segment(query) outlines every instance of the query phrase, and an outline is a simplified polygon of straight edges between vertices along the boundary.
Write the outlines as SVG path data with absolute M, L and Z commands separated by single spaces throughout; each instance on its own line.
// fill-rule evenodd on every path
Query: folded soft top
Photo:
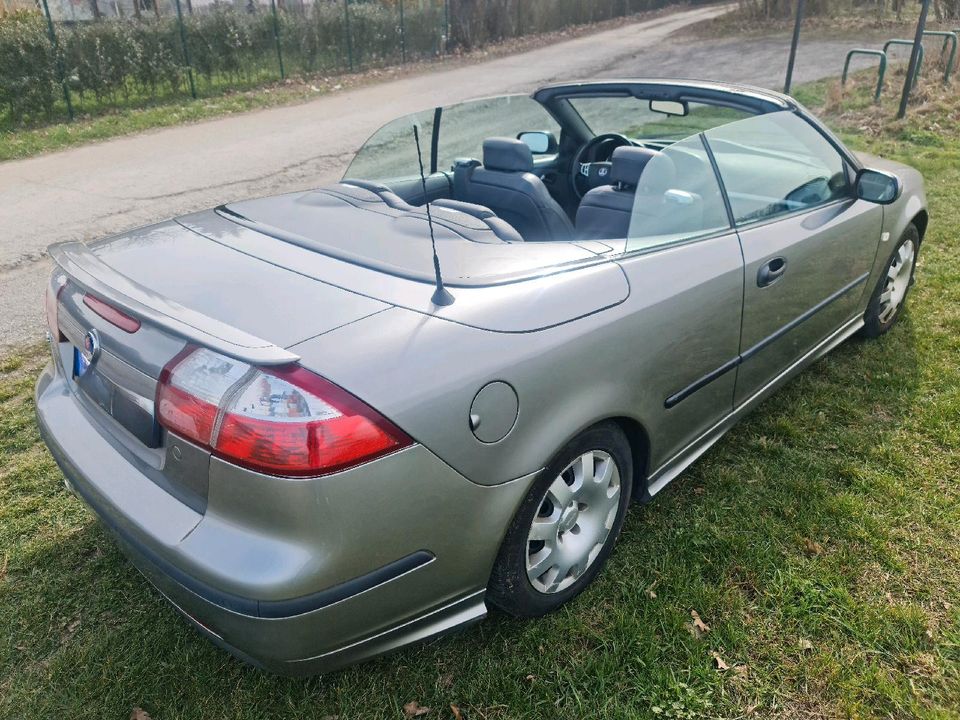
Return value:
M 235 203 L 217 209 L 222 217 L 266 235 L 336 258 L 401 277 L 432 282 L 434 277 L 426 208 L 410 205 L 383 185 L 358 181 L 345 181 L 327 188 Z M 597 252 L 574 243 L 525 243 L 516 230 L 485 207 L 451 200 L 438 200 L 430 204 L 435 238 L 445 280 L 453 284 L 480 285 L 498 284 L 561 271 L 573 264 L 599 260 Z

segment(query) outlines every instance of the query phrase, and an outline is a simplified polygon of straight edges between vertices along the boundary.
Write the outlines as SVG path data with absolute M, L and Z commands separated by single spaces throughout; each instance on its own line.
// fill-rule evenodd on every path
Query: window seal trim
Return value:
M 751 230 L 758 227 L 762 227 L 773 223 L 802 216 L 813 212 L 822 210 L 833 206 L 852 201 L 856 203 L 856 198 L 847 196 L 830 200 L 814 205 L 766 218 L 761 218 L 743 223 L 736 223 L 734 227 L 738 230 Z

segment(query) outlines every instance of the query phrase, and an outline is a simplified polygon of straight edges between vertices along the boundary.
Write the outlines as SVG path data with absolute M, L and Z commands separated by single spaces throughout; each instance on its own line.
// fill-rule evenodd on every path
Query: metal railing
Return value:
M 847 53 L 842 73 L 841 84 L 845 85 L 847 81 L 849 69 L 852 58 L 856 55 L 874 56 L 879 57 L 878 79 L 874 96 L 874 101 L 879 103 L 883 87 L 887 64 L 887 56 L 885 51 L 872 49 L 854 48 Z

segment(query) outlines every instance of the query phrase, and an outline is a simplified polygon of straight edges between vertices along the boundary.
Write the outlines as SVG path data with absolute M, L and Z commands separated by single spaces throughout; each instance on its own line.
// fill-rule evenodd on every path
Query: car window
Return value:
M 647 163 L 642 172 L 635 193 L 626 247 L 627 252 L 662 246 L 719 232 L 730 227 L 721 190 L 702 139 L 699 134 L 668 146 Z
M 472 158 L 482 161 L 482 145 L 484 140 L 491 137 L 504 137 L 515 138 L 523 131 L 545 131 L 553 133 L 559 141 L 560 127 L 539 103 L 524 94 L 481 99 L 444 107 L 441 116 L 437 166 L 439 170 L 450 170 L 457 158 Z
M 715 157 L 737 223 L 742 224 L 762 220 L 824 204 L 851 195 L 844 161 L 841 155 L 814 127 L 792 112 L 785 111 L 753 117 L 706 131 L 706 137 Z
M 515 137 L 523 131 L 549 131 L 559 139 L 560 127 L 541 105 L 528 96 L 516 95 L 477 100 L 444 107 L 441 112 L 437 165 L 438 171 L 450 171 L 456 158 L 474 158 L 482 161 L 482 143 L 488 137 Z M 421 148 L 425 170 L 429 172 L 435 110 L 431 109 L 399 118 L 382 127 L 368 139 L 357 153 L 344 177 L 388 183 L 392 180 L 415 178 L 419 171 L 412 129 L 415 123 L 419 126 Z
M 570 102 L 594 135 L 613 133 L 621 134 L 631 139 L 652 142 L 659 140 L 670 141 L 680 140 L 713 127 L 750 117 L 749 113 L 736 109 L 713 106 L 695 102 L 688 102 L 688 113 L 683 116 L 671 116 L 651 110 L 649 100 L 632 97 L 598 97 L 571 98 Z
M 419 171 L 416 146 L 413 134 L 413 125 L 417 125 L 419 129 L 421 151 L 425 171 L 429 173 L 430 167 L 431 139 L 433 130 L 434 110 L 431 109 L 399 118 L 383 126 L 368 139 L 357 153 L 346 172 L 344 178 L 384 182 L 418 177 Z

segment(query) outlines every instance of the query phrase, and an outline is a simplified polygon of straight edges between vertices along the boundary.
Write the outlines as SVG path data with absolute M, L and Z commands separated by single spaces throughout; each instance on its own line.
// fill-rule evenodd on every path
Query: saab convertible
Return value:
M 852 336 L 878 337 L 902 314 L 928 220 L 922 178 L 911 168 L 854 153 L 793 99 L 769 91 L 710 82 L 628 80 L 551 85 L 528 96 L 503 96 L 432 109 L 390 122 L 363 144 L 341 182 L 314 190 L 229 204 L 96 242 L 55 245 L 46 305 L 52 359 L 36 386 L 36 408 L 43 435 L 71 488 L 94 512 L 143 574 L 203 633 L 241 658 L 276 672 L 302 674 L 328 671 L 479 620 L 491 605 L 518 616 L 542 616 L 589 586 L 611 554 L 631 502 L 649 500 L 749 411 L 811 362 Z

